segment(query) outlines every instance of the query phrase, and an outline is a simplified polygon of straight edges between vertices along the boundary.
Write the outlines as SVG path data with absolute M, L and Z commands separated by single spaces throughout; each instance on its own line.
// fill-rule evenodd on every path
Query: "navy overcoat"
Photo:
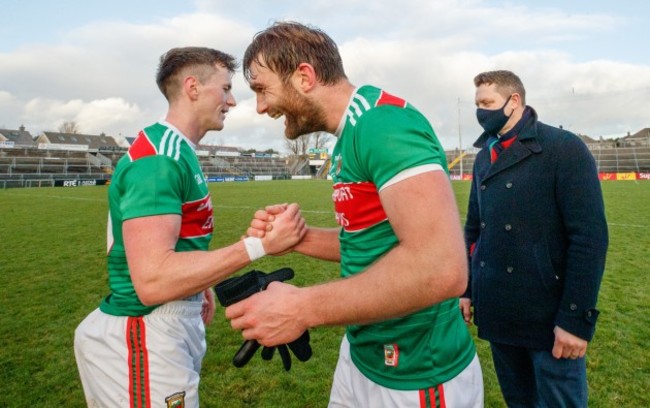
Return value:
M 594 159 L 584 143 L 575 134 L 538 122 L 536 112 L 531 108 L 532 116 L 511 146 L 503 151 L 495 163 L 491 165 L 488 149 L 481 150 L 475 159 L 465 232 L 466 243 L 470 259 L 470 282 L 466 296 L 471 297 L 474 308 L 474 321 L 478 328 L 479 337 L 493 342 L 530 348 L 551 350 L 554 342 L 553 330 L 556 325 L 571 333 L 589 341 L 593 336 L 598 313 L 596 306 L 598 293 L 604 269 L 608 240 L 608 234 L 600 183 Z M 488 136 L 484 133 L 475 143 L 475 147 L 483 147 Z

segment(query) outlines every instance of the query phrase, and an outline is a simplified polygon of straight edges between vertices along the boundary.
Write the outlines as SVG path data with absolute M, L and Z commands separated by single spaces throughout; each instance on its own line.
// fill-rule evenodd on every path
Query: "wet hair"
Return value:
M 295 22 L 275 22 L 273 25 L 255 35 L 252 42 L 245 51 L 243 62 L 243 72 L 245 79 L 249 82 L 253 79 L 250 70 L 251 64 L 254 62 L 269 69 L 280 77 L 283 82 L 287 83 L 292 75 L 301 63 L 308 63 L 314 67 L 317 80 L 322 84 L 331 85 L 346 77 L 338 48 L 334 41 L 323 31 L 315 27 Z
M 168 101 L 176 96 L 180 89 L 181 85 L 178 78 L 182 72 L 187 70 L 193 75 L 202 83 L 216 72 L 215 64 L 227 69 L 230 73 L 234 73 L 238 66 L 236 59 L 232 56 L 223 52 L 214 49 L 203 47 L 181 47 L 171 49 L 161 56 L 156 76 L 156 82 L 159 88 Z
M 474 85 L 478 87 L 485 84 L 488 85 L 495 84 L 496 91 L 506 98 L 511 94 L 516 93 L 520 95 L 522 103 L 522 105 L 525 105 L 526 93 L 523 83 L 517 75 L 510 71 L 504 70 L 497 70 L 480 73 L 474 79 Z

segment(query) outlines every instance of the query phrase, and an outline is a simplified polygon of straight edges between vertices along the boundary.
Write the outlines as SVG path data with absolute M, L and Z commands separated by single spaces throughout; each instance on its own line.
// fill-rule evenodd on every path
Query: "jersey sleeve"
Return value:
M 442 148 L 430 124 L 422 114 L 415 110 L 392 106 L 382 106 L 374 109 L 364 115 L 358 126 L 356 138 L 357 142 L 357 150 L 359 162 L 365 164 L 366 176 L 380 189 L 384 184 L 403 171 L 425 165 L 436 164 L 446 171 L 446 159 Z
M 122 176 L 123 195 L 120 203 L 123 220 L 140 217 L 167 214 L 182 214 L 182 189 L 183 181 L 179 164 L 169 157 L 157 155 L 139 159 L 131 163 Z

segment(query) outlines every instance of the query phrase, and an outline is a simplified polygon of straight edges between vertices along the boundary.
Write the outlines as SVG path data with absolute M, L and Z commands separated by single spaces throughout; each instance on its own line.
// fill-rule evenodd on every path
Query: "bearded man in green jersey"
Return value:
M 88 407 L 200 406 L 198 392 L 202 359 L 206 350 L 205 327 L 212 319 L 215 307 L 212 286 L 266 253 L 273 254 L 296 244 L 304 234 L 304 223 L 296 204 L 278 218 L 271 234 L 262 239 L 251 237 L 219 249 L 208 251 L 213 229 L 213 208 L 207 183 L 195 152 L 196 146 L 208 130 L 222 130 L 226 114 L 236 103 L 231 91 L 231 78 L 237 64 L 232 56 L 216 50 L 202 47 L 173 48 L 161 57 L 156 80 L 161 91 L 170 104 L 164 119 L 141 130 L 125 156 L 117 164 L 109 189 L 108 254 L 108 272 L 110 293 L 92 313 L 80 324 L 75 333 L 75 354 Z
M 467 285 L 467 267 L 460 220 L 447 172 L 445 154 L 428 120 L 407 101 L 384 90 L 370 85 L 354 86 L 346 77 L 337 47 L 333 40 L 319 29 L 292 22 L 280 22 L 257 34 L 244 56 L 244 74 L 257 98 L 257 112 L 274 118 L 285 117 L 285 134 L 290 140 L 315 131 L 328 131 L 337 137 L 329 173 L 334 182 L 333 201 L 339 228 L 329 229 L 309 227 L 305 237 L 293 250 L 317 258 L 340 262 L 342 279 L 311 287 L 299 288 L 283 283 L 272 283 L 268 289 L 226 309 L 233 328 L 241 330 L 244 337 L 271 346 L 292 341 L 307 329 L 318 326 L 345 325 L 347 329 L 341 347 L 329 402 L 330 407 L 481 407 L 483 403 L 482 374 L 472 339 L 458 310 L 458 299 Z M 286 206 L 278 205 L 257 213 L 247 234 L 262 237 L 272 219 L 284 213 Z

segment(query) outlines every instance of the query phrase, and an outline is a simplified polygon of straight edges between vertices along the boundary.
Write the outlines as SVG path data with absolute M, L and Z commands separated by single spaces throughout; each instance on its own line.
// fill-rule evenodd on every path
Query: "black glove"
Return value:
M 290 349 L 299 361 L 305 362 L 310 359 L 312 352 L 309 342 L 310 342 L 310 337 L 307 329 L 299 338 L 289 343 L 271 347 L 263 347 L 261 354 L 263 360 L 271 360 L 274 354 L 276 348 L 277 348 L 282 360 L 285 370 L 289 371 L 291 367 L 291 358 L 289 352 Z
M 269 283 L 276 281 L 285 281 L 293 278 L 295 272 L 290 268 L 283 268 L 269 274 L 255 270 L 250 271 L 243 275 L 227 279 L 215 286 L 216 295 L 221 305 L 225 307 L 238 302 L 256 293 L 266 289 Z M 299 338 L 288 344 L 268 348 L 264 347 L 262 351 L 262 358 L 270 361 L 277 347 L 282 359 L 285 370 L 291 370 L 291 359 L 287 345 L 300 361 L 307 361 L 311 356 L 312 352 L 309 342 L 310 338 L 307 330 Z M 252 357 L 261 345 L 255 340 L 246 340 L 242 345 L 233 358 L 233 365 L 239 368 L 244 366 Z

